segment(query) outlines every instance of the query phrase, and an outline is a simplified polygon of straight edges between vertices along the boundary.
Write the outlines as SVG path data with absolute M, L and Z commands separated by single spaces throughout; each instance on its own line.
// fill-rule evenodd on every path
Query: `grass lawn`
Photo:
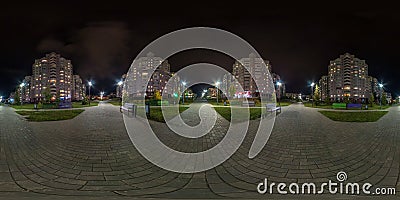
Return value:
M 34 109 L 34 104 L 24 104 L 20 105 L 10 105 L 12 108 L 17 109 Z
M 89 107 L 89 104 L 83 105 L 82 106 L 82 102 L 72 102 L 72 108 L 78 108 Z M 90 103 L 90 107 L 93 106 L 98 106 L 98 104 L 100 103 L 91 101 Z
M 121 106 L 122 104 L 122 99 L 118 98 L 114 98 L 112 99 L 111 99 L 108 101 L 107 102 L 115 106 Z
M 313 107 L 311 102 L 306 102 L 302 104 L 306 107 L 310 107 L 326 109 L 331 109 L 335 110 L 332 107 L 332 105 L 328 105 L 324 103 L 319 105 L 318 106 L 314 104 L 314 105 Z M 368 110 L 381 110 L 380 105 L 374 104 L 373 105 L 373 106 L 368 105 Z M 386 109 L 390 107 L 390 105 L 382 105 L 382 109 Z M 365 104 L 362 105 L 363 109 L 365 108 Z M 348 109 L 351 110 L 361 110 L 359 109 Z
M 148 119 L 151 120 L 159 122 L 163 122 L 163 123 L 165 122 L 161 109 L 161 107 L 150 107 L 150 116 L 148 116 Z M 190 107 L 184 107 L 180 106 L 179 108 L 179 112 L 181 113 Z
M 368 106 L 368 110 L 380 110 L 381 109 L 380 105 L 374 104 L 373 104 L 372 108 L 369 104 Z M 390 105 L 382 105 L 382 109 L 386 109 L 390 107 Z
M 46 121 L 55 121 L 71 119 L 75 117 L 84 111 L 85 110 L 80 109 L 77 109 L 73 110 L 65 110 L 45 111 L 16 111 L 19 115 L 25 116 L 28 121 L 33 121 L 37 122 Z
M 311 102 L 306 102 L 302 104 L 306 107 L 320 108 L 327 109 L 332 109 L 332 105 L 324 104 L 316 105 L 314 104 L 313 106 Z
M 389 112 L 387 111 L 375 111 L 367 112 L 369 111 L 363 112 L 348 112 L 330 111 L 319 111 L 320 113 L 334 121 L 347 122 L 375 122 Z
M 122 105 L 120 101 L 111 101 L 107 102 L 115 106 L 121 106 Z
M 22 105 L 11 105 L 11 107 L 18 110 L 21 109 L 34 109 L 34 104 L 24 104 Z M 81 102 L 72 102 L 72 107 L 74 108 L 78 108 L 89 107 L 89 106 L 88 104 L 84 105 L 83 106 Z M 90 106 L 96 106 L 98 105 L 98 102 L 91 102 L 91 105 Z M 37 108 L 42 109 L 42 106 L 40 105 L 37 106 L 39 107 Z M 50 107 L 44 107 L 48 109 L 53 109 Z M 53 107 L 54 109 L 54 106 Z
M 291 102 L 277 102 L 276 105 L 278 106 L 285 107 L 283 106 L 288 106 L 292 104 Z
M 231 121 L 231 107 L 217 107 L 213 107 L 220 115 L 226 119 L 226 120 Z M 251 107 L 249 108 L 250 120 L 252 120 L 257 119 L 261 117 L 261 108 L 259 107 Z M 233 109 L 237 109 L 238 113 L 237 119 L 234 119 L 234 121 L 238 121 L 247 120 L 246 115 L 246 110 L 244 110 L 248 108 L 235 107 L 232 107 Z M 240 114 L 243 113 L 243 116 Z

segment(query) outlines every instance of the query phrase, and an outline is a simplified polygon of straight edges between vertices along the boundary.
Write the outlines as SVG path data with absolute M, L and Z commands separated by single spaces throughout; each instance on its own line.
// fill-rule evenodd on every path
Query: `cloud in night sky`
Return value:
M 38 44 L 37 49 L 40 52 L 46 53 L 52 51 L 61 52 L 64 57 L 69 58 L 62 53 L 64 53 L 78 59 L 72 60 L 75 72 L 85 77 L 96 77 L 102 79 L 121 70 L 115 69 L 122 64 L 120 60 L 129 60 L 127 53 L 128 53 L 130 37 L 129 36 L 130 32 L 124 23 L 118 22 L 102 22 L 98 23 L 92 23 L 81 29 L 80 29 L 73 33 L 71 37 L 67 39 L 68 43 L 56 39 L 52 37 L 45 38 Z

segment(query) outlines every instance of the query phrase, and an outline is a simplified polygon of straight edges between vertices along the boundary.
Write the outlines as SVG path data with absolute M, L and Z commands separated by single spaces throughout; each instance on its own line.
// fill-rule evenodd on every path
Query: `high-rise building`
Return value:
M 32 76 L 26 76 L 23 81 L 24 85 L 22 90 L 19 91 L 22 93 L 21 97 L 24 102 L 37 102 L 43 100 L 55 101 L 58 98 L 63 101 L 82 100 L 85 93 L 85 89 L 81 79 L 78 75 L 73 75 L 73 67 L 70 60 L 64 58 L 53 52 L 40 59 L 36 59 L 32 67 Z M 51 99 L 44 99 L 47 97 Z
M 244 91 L 246 97 L 257 97 L 259 94 L 259 92 L 267 92 L 266 90 L 271 89 L 269 88 L 275 88 L 278 96 L 284 96 L 285 88 L 284 84 L 281 80 L 280 76 L 271 72 L 271 65 L 269 61 L 261 58 L 256 57 L 255 53 L 251 53 L 248 58 L 243 58 L 235 62 L 233 66 L 233 70 L 232 75 L 236 78 L 238 82 L 242 87 Z M 266 84 L 263 88 L 257 88 L 256 81 L 262 82 Z M 278 87 L 277 82 L 279 82 L 282 84 Z M 273 87 L 269 86 L 272 82 L 274 85 Z M 241 94 L 236 94 L 236 96 L 241 96 Z M 268 71 L 271 74 L 268 77 Z M 253 74 L 253 77 L 250 75 Z M 262 68 L 266 67 L 266 69 Z
M 328 97 L 332 100 L 337 101 L 343 101 L 346 97 L 350 100 L 364 102 L 369 99 L 371 94 L 377 91 L 378 83 L 377 79 L 372 77 L 368 76 L 368 66 L 365 61 L 357 58 L 355 56 L 348 53 L 345 53 L 338 58 L 334 60 L 330 61 L 328 68 L 328 75 L 324 76 L 320 79 L 319 84 L 321 91 L 321 98 L 324 99 Z
M 168 60 L 164 60 L 156 69 L 152 75 L 149 82 L 148 82 L 146 95 L 149 97 L 153 97 L 155 92 L 157 91 L 160 92 L 161 95 L 165 89 L 166 94 L 168 92 L 166 87 L 167 83 L 171 76 L 170 69 L 170 65 L 168 62 Z
M 118 83 L 116 89 L 116 97 L 121 98 L 122 98 L 123 84 L 126 78 L 126 74 L 123 74 L 120 81 L 121 84 Z
M 161 57 L 156 57 L 153 53 L 149 52 L 145 57 L 141 57 L 134 61 L 126 78 L 128 80 L 125 85 L 124 91 L 129 91 L 129 95 L 132 97 L 144 97 L 142 96 L 152 97 L 157 90 L 162 94 L 165 86 L 171 76 L 170 70 L 170 66 L 167 60 L 164 61 Z
M 234 97 L 235 93 L 234 95 L 236 86 L 234 80 L 234 76 L 230 73 L 228 73 L 224 75 L 220 87 L 219 87 L 222 92 L 226 92 L 221 94 L 222 97 L 226 97 L 230 98 Z M 234 87 L 235 88 L 231 90 L 232 87 Z M 231 94 L 232 92 L 233 90 L 233 94 Z
M 327 76 L 322 76 L 320 80 L 319 79 L 319 83 L 318 86 L 319 84 L 320 94 L 320 98 L 323 99 L 330 98 L 329 95 L 329 77 Z
M 72 69 L 73 71 L 71 61 L 62 57 L 58 54 L 51 52 L 53 53 L 46 54 L 46 56 L 40 59 L 36 59 L 33 65 L 32 84 L 32 94 L 33 99 L 37 100 L 41 100 L 45 98 L 47 92 L 51 94 L 51 100 L 55 100 L 59 96 L 60 100 L 71 100 L 72 82 Z
M 30 102 L 31 100 L 31 91 L 32 77 L 30 76 L 25 76 L 25 77 L 23 81 L 24 85 L 21 89 L 21 95 L 20 97 L 23 102 Z
M 85 85 L 79 75 L 73 75 L 72 84 L 72 101 L 79 101 L 83 100 L 85 96 L 85 92 L 86 90 Z

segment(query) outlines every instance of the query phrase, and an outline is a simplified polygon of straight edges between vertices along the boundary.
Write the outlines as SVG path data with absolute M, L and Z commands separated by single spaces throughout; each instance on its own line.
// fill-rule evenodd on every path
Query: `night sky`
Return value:
M 347 52 L 365 60 L 369 66 L 369 74 L 384 82 L 385 88 L 395 95 L 400 95 L 400 69 L 399 65 L 400 29 L 400 15 L 395 5 L 372 5 L 338 2 L 323 5 L 292 3 L 287 2 L 283 5 L 268 4 L 263 6 L 252 1 L 244 1 L 243 4 L 227 3 L 186 1 L 179 3 L 158 3 L 150 0 L 148 4 L 126 4 L 116 1 L 101 3 L 94 1 L 64 1 L 34 1 L 16 4 L 9 1 L 1 5 L 0 20 L 1 29 L 0 64 L 0 95 L 7 96 L 26 75 L 30 75 L 33 62 L 47 53 L 54 51 L 71 60 L 76 74 L 80 75 L 86 81 L 91 79 L 95 81 L 94 91 L 104 90 L 108 93 L 115 91 L 115 84 L 122 74 L 127 72 L 132 61 L 136 56 L 148 43 L 165 34 L 183 28 L 201 26 L 220 28 L 236 34 L 250 43 L 260 54 L 263 58 L 271 61 L 273 72 L 278 73 L 286 84 L 287 92 L 309 92 L 308 82 L 317 80 L 327 72 L 328 62 Z M 180 52 L 169 59 L 172 69 L 176 70 L 186 65 L 198 62 L 210 62 L 231 70 L 232 60 L 224 55 L 213 52 L 205 53 L 200 51 Z

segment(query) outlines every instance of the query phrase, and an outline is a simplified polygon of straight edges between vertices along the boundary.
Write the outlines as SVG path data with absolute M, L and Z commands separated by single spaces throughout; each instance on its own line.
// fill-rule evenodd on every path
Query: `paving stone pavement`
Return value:
M 61 197 L 98 198 L 102 197 L 107 199 L 128 197 L 137 198 L 246 198 L 314 198 L 309 196 L 297 196 L 268 194 L 262 195 L 257 194 L 256 187 L 265 178 L 272 182 L 299 183 L 309 182 L 322 183 L 331 180 L 336 181 L 336 175 L 340 170 L 347 173 L 349 182 L 368 182 L 378 187 L 393 187 L 400 193 L 399 169 L 400 160 L 400 107 L 391 107 L 389 113 L 377 122 L 369 123 L 356 123 L 334 122 L 326 118 L 315 109 L 296 104 L 283 108 L 282 113 L 277 116 L 273 132 L 266 146 L 260 154 L 251 160 L 247 156 L 260 120 L 251 120 L 248 134 L 238 151 L 229 159 L 221 165 L 205 172 L 190 174 L 179 174 L 160 169 L 143 158 L 133 146 L 125 129 L 119 108 L 108 104 L 99 104 L 99 106 L 87 108 L 82 114 L 71 120 L 52 122 L 28 122 L 14 112 L 12 108 L 0 106 L 0 198 L 57 198 Z M 170 134 L 165 124 L 154 122 L 150 123 L 162 142 L 177 150 L 187 152 L 198 152 L 211 148 L 223 138 L 229 123 L 219 115 L 215 127 L 208 135 L 195 139 L 190 139 Z M 329 198 L 348 198 L 357 196 L 325 195 Z

